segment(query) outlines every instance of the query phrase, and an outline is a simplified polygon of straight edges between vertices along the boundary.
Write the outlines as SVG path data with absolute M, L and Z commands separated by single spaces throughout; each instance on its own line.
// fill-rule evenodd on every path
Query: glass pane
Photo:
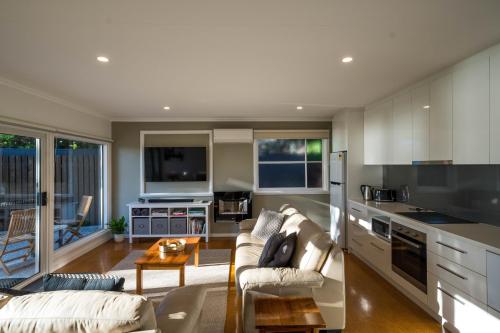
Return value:
M 264 140 L 258 140 L 258 145 L 259 161 L 305 161 L 305 140 L 301 139 L 266 139 Z
M 0 133 L 0 285 L 4 288 L 9 288 L 40 272 L 39 233 L 40 210 L 37 195 L 40 191 L 39 184 L 40 166 L 39 139 L 30 137 Z
M 322 175 L 322 163 L 308 163 L 307 166 L 307 178 L 308 188 L 322 188 L 323 184 Z
M 259 164 L 259 188 L 276 188 L 299 187 L 305 187 L 305 172 L 303 163 L 295 164 Z
M 320 139 L 308 139 L 307 142 L 307 160 L 310 161 L 322 161 L 322 140 Z
M 103 182 L 102 161 L 102 145 L 80 141 L 55 138 L 55 161 L 54 172 L 55 176 L 54 201 L 54 248 L 56 249 L 71 243 L 102 229 L 102 186 Z

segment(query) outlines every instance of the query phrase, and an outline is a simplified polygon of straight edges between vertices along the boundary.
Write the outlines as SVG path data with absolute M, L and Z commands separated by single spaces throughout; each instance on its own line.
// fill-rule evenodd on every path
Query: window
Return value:
M 103 161 L 104 145 L 100 144 L 63 138 L 55 138 L 54 167 L 54 233 L 55 249 L 60 248 L 98 231 L 103 229 L 103 220 L 104 166 Z
M 321 191 L 326 190 L 326 180 L 327 175 L 326 160 L 328 139 L 293 139 L 256 139 L 256 183 L 257 191 L 267 192 L 272 192 L 284 190 L 297 190 L 304 193 Z

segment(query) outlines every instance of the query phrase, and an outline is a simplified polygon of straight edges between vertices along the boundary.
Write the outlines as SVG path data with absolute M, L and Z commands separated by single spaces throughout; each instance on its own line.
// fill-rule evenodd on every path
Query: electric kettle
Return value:
M 362 196 L 365 201 L 369 201 L 373 200 L 372 187 L 373 186 L 365 185 L 361 185 L 360 188 L 362 195 Z

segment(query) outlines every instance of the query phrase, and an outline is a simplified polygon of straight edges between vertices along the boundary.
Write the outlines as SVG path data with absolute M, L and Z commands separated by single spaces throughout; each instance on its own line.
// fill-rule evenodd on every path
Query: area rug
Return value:
M 213 332 L 224 332 L 226 314 L 228 286 L 231 253 L 231 249 L 201 249 L 199 266 L 195 268 L 193 256 L 188 262 L 185 269 L 185 285 L 204 285 L 207 289 L 207 293 L 201 317 L 201 331 L 206 333 Z M 177 270 L 147 270 L 143 272 L 143 294 L 152 300 L 156 305 L 168 291 L 179 286 L 179 274 Z M 134 250 L 107 273 L 125 277 L 125 283 L 124 288 L 126 292 L 135 292 L 136 282 L 136 273 L 134 261 L 145 252 L 141 250 Z

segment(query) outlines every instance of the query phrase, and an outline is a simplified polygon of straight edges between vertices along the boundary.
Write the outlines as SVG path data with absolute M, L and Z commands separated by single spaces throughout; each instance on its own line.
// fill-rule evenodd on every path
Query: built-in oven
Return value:
M 390 231 L 391 221 L 389 217 L 385 216 L 374 216 L 371 220 L 371 226 L 372 232 L 376 234 L 376 235 L 384 240 L 389 241 L 390 241 L 390 235 L 391 235 Z
M 416 287 L 427 294 L 427 263 L 426 240 L 426 234 L 403 225 L 396 223 L 392 220 L 391 227 L 391 237 L 392 259 L 392 270 Z

